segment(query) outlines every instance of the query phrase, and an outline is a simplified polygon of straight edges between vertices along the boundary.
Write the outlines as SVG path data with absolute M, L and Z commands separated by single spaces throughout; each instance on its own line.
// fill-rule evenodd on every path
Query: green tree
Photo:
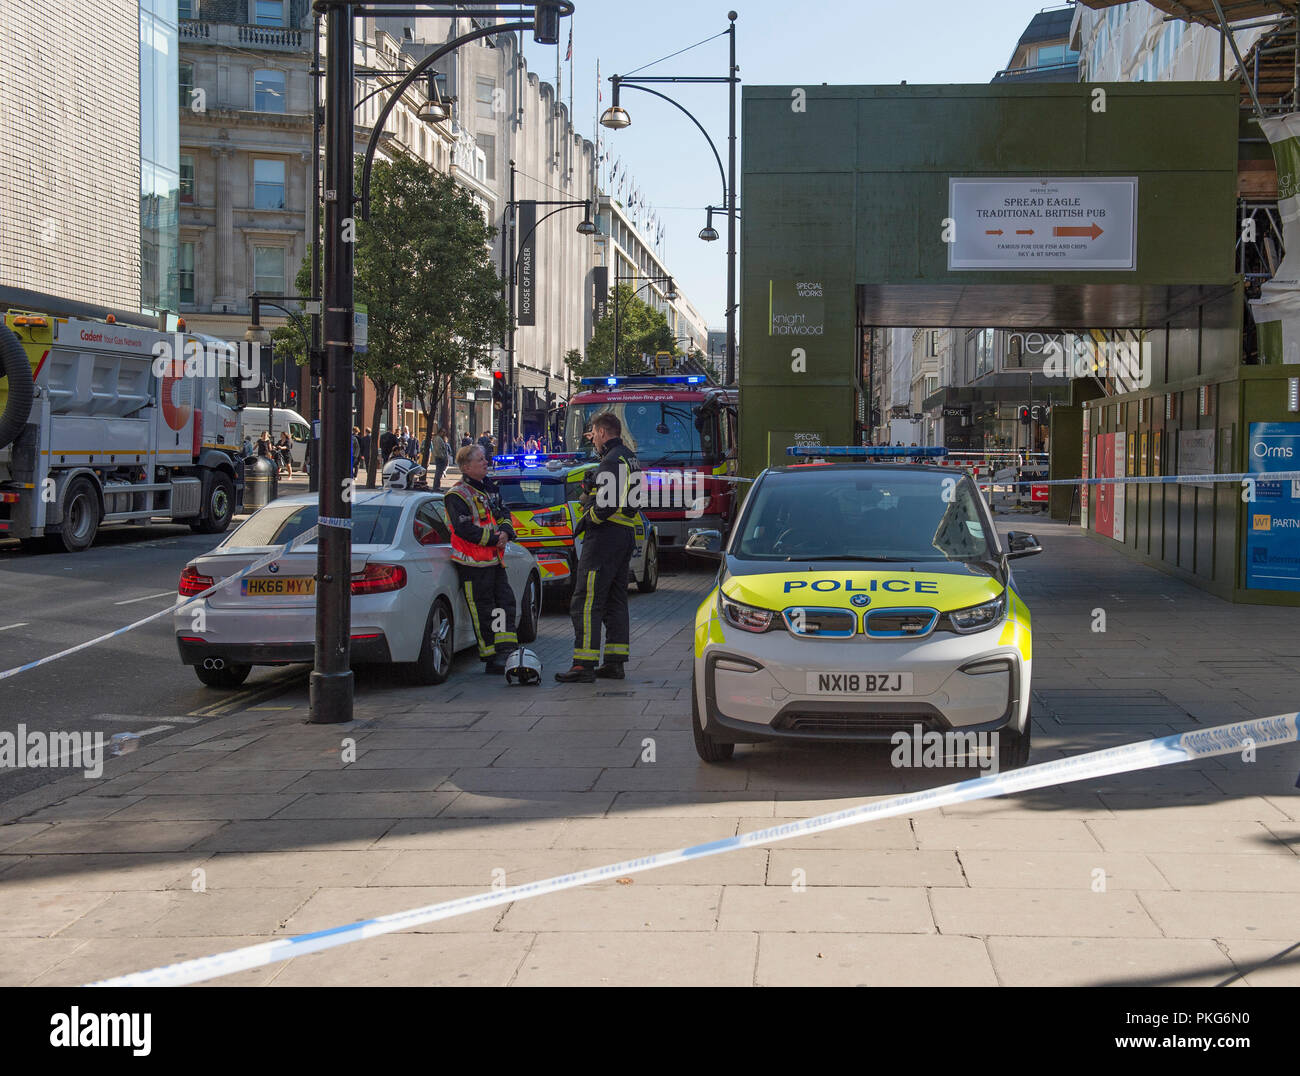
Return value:
M 491 344 L 504 333 L 507 319 L 501 280 L 492 265 L 490 246 L 496 233 L 471 197 L 450 177 L 432 170 L 424 161 L 403 155 L 392 161 L 376 161 L 371 174 L 370 222 L 356 218 L 354 301 L 368 307 L 368 350 L 354 355 L 354 369 L 372 382 L 376 395 L 371 424 L 370 459 L 377 459 L 380 419 L 395 387 L 418 399 L 429 430 L 450 378 L 458 384 L 489 356 Z M 306 297 L 310 288 L 310 262 L 305 258 L 296 280 L 298 292 Z M 379 467 L 369 469 L 369 486 L 376 486 Z M 427 464 L 430 443 L 427 435 L 421 452 Z M 358 158 L 356 173 L 359 182 L 362 161 Z
M 615 321 L 615 302 L 619 311 L 618 371 L 621 375 L 653 372 L 653 365 L 648 365 L 640 359 L 643 352 L 652 358 L 657 351 L 667 351 L 675 355 L 680 354 L 665 315 L 641 300 L 631 286 L 620 284 L 615 287 L 614 300 L 605 316 L 596 322 L 584 356 L 575 364 L 566 357 L 575 378 L 607 375 L 613 372 Z

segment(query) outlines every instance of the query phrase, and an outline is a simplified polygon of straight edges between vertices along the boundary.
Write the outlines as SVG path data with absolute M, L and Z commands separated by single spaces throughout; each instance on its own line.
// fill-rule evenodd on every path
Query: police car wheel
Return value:
M 638 590 L 643 593 L 650 593 L 656 591 L 659 578 L 659 573 L 657 543 L 652 540 L 648 543 L 645 551 L 643 573 L 641 578 L 637 582 Z
M 729 762 L 734 756 L 735 743 L 723 742 L 713 737 L 704 731 L 698 705 L 694 673 L 691 680 L 692 702 L 692 727 L 697 753 L 701 760 L 710 763 Z
M 1023 734 L 1011 729 L 1000 730 L 998 734 L 998 766 L 1000 771 L 1023 767 L 1028 762 L 1031 745 L 1032 718 L 1028 718 Z
M 520 606 L 520 614 L 517 632 L 517 638 L 520 644 L 531 643 L 537 639 L 541 609 L 541 586 L 536 574 L 531 574 L 526 582 L 523 596 Z
M 443 598 L 439 598 L 431 608 L 426 623 L 420 653 L 413 667 L 414 678 L 417 683 L 425 685 L 441 684 L 447 680 L 451 672 L 455 652 L 454 641 L 454 620 L 451 610 Z

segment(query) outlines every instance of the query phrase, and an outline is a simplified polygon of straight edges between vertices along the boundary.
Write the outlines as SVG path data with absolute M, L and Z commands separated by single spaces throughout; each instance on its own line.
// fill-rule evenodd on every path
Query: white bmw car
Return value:
M 441 492 L 386 489 L 360 493 L 352 506 L 351 657 L 353 664 L 390 663 L 408 666 L 418 682 L 436 684 L 447 680 L 456 651 L 476 645 L 471 620 L 451 556 L 449 525 Z M 253 666 L 311 662 L 314 656 L 317 548 L 314 540 L 203 600 L 178 608 L 173 623 L 181 658 L 207 686 L 230 688 L 243 683 Z M 182 572 L 178 589 L 182 599 L 196 595 L 293 540 L 317 523 L 317 494 L 304 494 L 279 499 L 254 514 L 211 551 L 192 560 Z M 536 639 L 541 602 L 540 574 L 533 554 L 513 541 L 507 546 L 505 564 L 517 602 L 517 635 L 522 645 Z

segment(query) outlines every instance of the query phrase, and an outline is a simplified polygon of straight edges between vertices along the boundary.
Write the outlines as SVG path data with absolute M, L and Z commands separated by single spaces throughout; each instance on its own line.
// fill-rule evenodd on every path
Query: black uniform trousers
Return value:
M 494 563 L 481 567 L 470 567 L 457 563 L 456 567 L 462 591 L 469 609 L 480 658 L 486 661 L 496 656 L 503 658 L 518 645 L 516 630 L 516 601 L 504 566 Z M 503 630 L 497 630 L 497 625 L 503 625 Z
M 601 630 L 604 626 L 604 653 L 606 662 L 621 663 L 627 660 L 629 653 L 630 627 L 627 593 L 627 585 L 630 560 L 635 547 L 635 536 L 632 528 L 616 523 L 609 522 L 585 529 L 570 611 L 575 633 L 574 664 L 595 665 L 601 657 Z

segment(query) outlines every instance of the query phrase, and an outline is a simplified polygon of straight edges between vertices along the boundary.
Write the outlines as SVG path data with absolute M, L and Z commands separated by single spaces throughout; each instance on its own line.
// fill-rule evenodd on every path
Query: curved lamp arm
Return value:
M 706 139 L 714 155 L 719 168 L 722 183 L 723 201 L 727 201 L 727 183 L 726 172 L 716 146 L 706 130 L 692 114 L 678 102 L 664 94 L 633 82 L 629 82 L 619 79 L 616 84 L 620 88 L 633 88 L 657 97 L 673 105 L 686 115 Z

